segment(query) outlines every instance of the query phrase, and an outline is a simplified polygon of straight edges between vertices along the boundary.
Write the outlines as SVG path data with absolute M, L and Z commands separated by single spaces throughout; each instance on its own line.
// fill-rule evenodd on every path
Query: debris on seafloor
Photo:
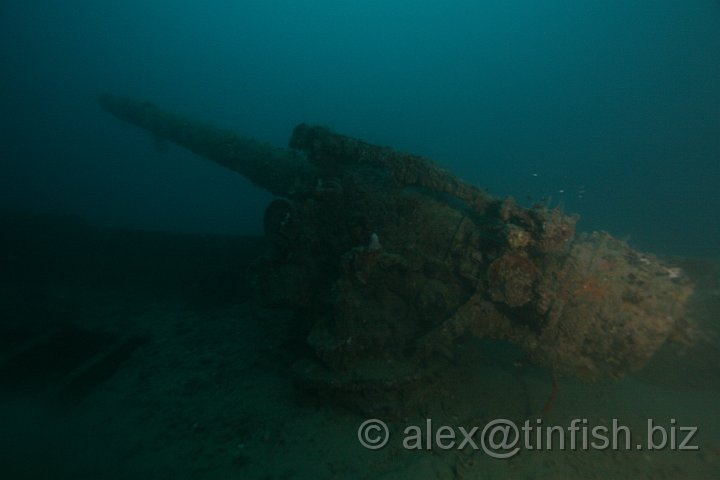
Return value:
M 454 354 L 457 340 L 464 335 L 507 340 L 523 348 L 531 359 L 561 374 L 590 379 L 619 376 L 643 366 L 663 343 L 689 324 L 682 319 L 693 287 L 683 272 L 603 232 L 575 234 L 576 217 L 542 205 L 526 209 L 510 198 L 496 198 L 461 180 L 426 159 L 337 134 L 325 128 L 301 124 L 293 131 L 289 150 L 276 148 L 162 110 L 151 104 L 105 94 L 98 102 L 110 113 L 237 172 L 278 197 L 266 210 L 265 228 L 273 250 L 256 274 L 259 293 L 268 304 L 291 308 L 307 321 L 307 341 L 316 356 L 297 364 L 306 382 L 357 402 L 376 402 L 402 389 L 406 399 L 415 384 L 431 385 Z

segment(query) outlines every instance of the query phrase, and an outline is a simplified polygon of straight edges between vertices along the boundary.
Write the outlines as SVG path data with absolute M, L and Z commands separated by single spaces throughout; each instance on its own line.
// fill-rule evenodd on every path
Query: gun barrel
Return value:
M 294 185 L 310 181 L 317 176 L 317 169 L 302 156 L 288 149 L 281 149 L 206 123 L 190 120 L 180 115 L 166 111 L 149 102 L 133 100 L 123 97 L 106 94 L 99 97 L 98 102 L 102 108 L 117 118 L 147 130 L 159 137 L 172 142 L 238 173 L 249 179 L 252 183 L 279 196 L 291 195 Z

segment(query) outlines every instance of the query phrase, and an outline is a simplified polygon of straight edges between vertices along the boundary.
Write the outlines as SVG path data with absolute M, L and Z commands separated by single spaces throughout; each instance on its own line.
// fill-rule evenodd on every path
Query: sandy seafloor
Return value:
M 387 447 L 373 452 L 359 446 L 356 430 L 365 417 L 328 399 L 307 394 L 298 384 L 291 365 L 302 352 L 296 346 L 297 321 L 289 312 L 264 309 L 254 298 L 248 267 L 263 251 L 262 239 L 130 232 L 95 229 L 73 219 L 6 215 L 0 270 L 0 388 L 0 479 L 103 479 L 124 478 L 181 479 L 621 479 L 720 479 L 720 349 L 716 332 L 720 311 L 720 261 L 706 258 L 677 259 L 697 284 L 691 314 L 705 332 L 692 347 L 668 344 L 645 369 L 622 379 L 589 384 L 561 377 L 555 403 L 543 419 L 545 425 L 566 425 L 572 418 L 586 418 L 591 426 L 617 419 L 633 430 L 633 443 L 644 440 L 647 418 L 667 426 L 673 417 L 679 425 L 698 426 L 697 451 L 523 451 L 511 459 L 498 460 L 474 449 L 413 451 L 403 449 L 397 435 L 406 426 L 431 418 L 438 423 L 470 427 L 501 417 L 521 422 L 532 412 L 540 412 L 551 390 L 550 372 L 522 362 L 522 353 L 501 344 L 478 344 L 458 379 L 452 380 L 422 412 L 388 419 L 393 436 Z M 54 333 L 68 340 L 43 351 L 42 345 Z M 114 349 L 113 355 L 102 357 L 103 349 Z

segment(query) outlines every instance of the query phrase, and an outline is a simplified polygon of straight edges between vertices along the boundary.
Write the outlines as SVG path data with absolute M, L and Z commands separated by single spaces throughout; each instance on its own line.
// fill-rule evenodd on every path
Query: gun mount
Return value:
M 288 149 L 279 149 L 164 111 L 149 103 L 106 95 L 99 100 L 101 106 L 116 117 L 145 129 L 239 173 L 277 196 L 265 212 L 265 229 L 273 251 L 257 267 L 257 287 L 268 304 L 294 309 L 304 321 L 307 341 L 316 358 L 297 367 L 306 380 L 321 388 L 369 398 L 442 376 L 442 365 L 454 357 L 457 341 L 466 335 L 510 341 L 525 350 L 531 359 L 560 373 L 587 379 L 617 377 L 643 366 L 669 336 L 686 326 L 683 317 L 693 286 L 683 274 L 652 255 L 641 253 L 606 233 L 575 234 L 576 217 L 540 204 L 527 209 L 510 198 L 497 198 L 459 179 L 427 159 L 331 132 L 325 128 L 301 124 L 294 129 Z

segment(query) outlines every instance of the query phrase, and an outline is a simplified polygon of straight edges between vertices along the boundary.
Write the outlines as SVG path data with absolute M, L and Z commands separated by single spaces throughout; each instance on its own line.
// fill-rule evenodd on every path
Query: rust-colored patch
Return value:
M 606 290 L 603 286 L 599 285 L 596 279 L 591 278 L 587 280 L 574 291 L 575 298 L 584 296 L 588 297 L 595 301 L 601 301 L 605 298 Z

